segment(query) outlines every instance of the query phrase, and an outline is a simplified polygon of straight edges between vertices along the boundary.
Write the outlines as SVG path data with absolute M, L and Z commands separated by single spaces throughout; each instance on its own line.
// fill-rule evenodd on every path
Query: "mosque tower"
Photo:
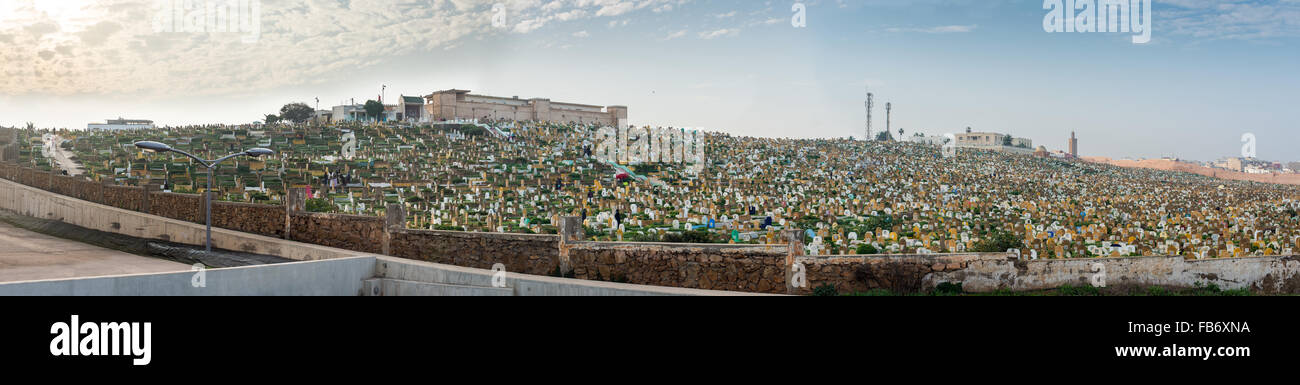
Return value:
M 1074 132 L 1072 130 L 1071 136 L 1069 140 L 1069 151 L 1071 158 L 1078 159 L 1077 146 L 1077 139 Z

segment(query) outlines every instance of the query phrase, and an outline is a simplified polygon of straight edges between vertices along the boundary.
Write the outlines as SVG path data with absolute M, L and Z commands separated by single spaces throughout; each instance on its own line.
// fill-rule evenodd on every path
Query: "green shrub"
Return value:
M 1025 247 L 1023 240 L 1018 235 L 1008 232 L 999 231 L 994 233 L 990 236 L 986 237 L 976 244 L 972 251 L 979 252 L 995 253 L 998 252 L 1005 252 L 1010 249 L 1020 249 Z
M 963 293 L 962 284 L 961 282 L 954 283 L 944 282 L 937 285 L 935 289 L 931 291 L 932 295 L 938 296 L 959 295 Z
M 813 289 L 813 296 L 838 296 L 838 292 L 834 285 L 830 284 L 824 284 L 817 287 Z
M 306 210 L 309 212 L 328 213 L 335 211 L 335 205 L 327 198 L 313 198 L 306 201 Z
M 1157 286 L 1151 286 L 1146 289 L 1145 294 L 1149 296 L 1173 296 L 1177 294 L 1163 287 Z
M 1063 296 L 1100 296 L 1101 294 L 1100 289 L 1091 285 L 1086 285 L 1078 287 L 1070 285 L 1064 285 L 1058 289 L 1059 294 Z
M 887 289 L 878 288 L 876 289 L 872 289 L 865 292 L 856 292 L 850 295 L 852 296 L 900 296 L 894 292 Z
M 675 243 L 718 243 L 718 235 L 714 234 L 710 232 L 701 230 L 702 231 L 686 231 L 681 233 L 673 232 L 665 233 L 662 237 L 662 242 Z

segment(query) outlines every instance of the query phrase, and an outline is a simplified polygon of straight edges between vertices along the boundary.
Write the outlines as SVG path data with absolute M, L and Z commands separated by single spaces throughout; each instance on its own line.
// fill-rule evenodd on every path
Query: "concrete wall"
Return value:
M 504 288 L 492 288 L 492 278 L 497 273 L 490 270 L 477 269 L 390 257 L 379 257 L 375 268 L 377 279 L 383 281 L 370 285 L 366 295 L 390 295 L 421 294 L 431 292 L 452 292 L 471 290 L 477 295 L 552 296 L 713 296 L 752 295 L 751 293 L 742 293 L 640 285 L 568 279 L 508 272 L 503 277 Z
M 246 296 L 265 295 L 288 296 L 360 296 L 363 281 L 374 276 L 376 257 L 370 256 L 319 261 L 214 269 L 203 271 L 203 287 L 195 287 L 196 272 L 179 272 L 17 282 L 0 285 L 0 296 Z
M 0 296 L 243 296 L 266 295 L 289 296 L 393 296 L 416 295 L 506 296 L 708 296 L 746 294 L 689 289 L 621 284 L 506 273 L 500 280 L 501 287 L 494 286 L 495 271 L 476 269 L 388 257 L 360 256 L 329 260 L 205 270 L 200 281 L 197 271 L 16 282 L 0 284 Z

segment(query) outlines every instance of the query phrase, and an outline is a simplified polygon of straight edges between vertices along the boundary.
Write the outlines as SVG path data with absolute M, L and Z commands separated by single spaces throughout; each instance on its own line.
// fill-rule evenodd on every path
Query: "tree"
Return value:
M 367 116 L 373 118 L 378 119 L 380 115 L 384 112 L 384 108 L 383 104 L 377 101 L 373 100 L 368 100 L 364 106 Z
M 280 119 L 280 117 L 274 114 L 267 114 L 265 117 L 265 123 L 268 124 L 273 124 L 277 123 Z
M 887 141 L 891 140 L 890 133 L 886 131 L 883 131 L 878 133 L 876 137 L 876 141 Z
M 1012 137 L 1009 133 L 1003 137 L 1003 143 L 1001 143 L 1005 146 L 1011 146 L 1012 144 Z
M 315 113 L 313 109 L 304 103 L 291 103 L 283 106 L 280 112 L 279 120 L 287 120 L 297 124 L 305 122 L 311 119 Z

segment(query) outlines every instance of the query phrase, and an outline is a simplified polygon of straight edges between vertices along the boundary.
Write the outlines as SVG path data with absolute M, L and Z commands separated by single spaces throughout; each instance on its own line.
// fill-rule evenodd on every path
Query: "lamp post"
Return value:
M 223 161 L 234 157 L 243 156 L 260 157 L 274 154 L 274 151 L 266 148 L 253 148 L 240 153 L 230 154 L 214 160 L 205 160 L 187 152 L 173 148 L 166 144 L 160 142 L 150 141 L 141 141 L 133 143 L 135 146 L 149 152 L 159 153 L 168 151 L 179 153 L 197 161 L 207 169 L 207 186 L 205 190 L 206 242 L 206 251 L 212 251 L 211 232 L 211 188 L 213 176 L 213 168 Z

